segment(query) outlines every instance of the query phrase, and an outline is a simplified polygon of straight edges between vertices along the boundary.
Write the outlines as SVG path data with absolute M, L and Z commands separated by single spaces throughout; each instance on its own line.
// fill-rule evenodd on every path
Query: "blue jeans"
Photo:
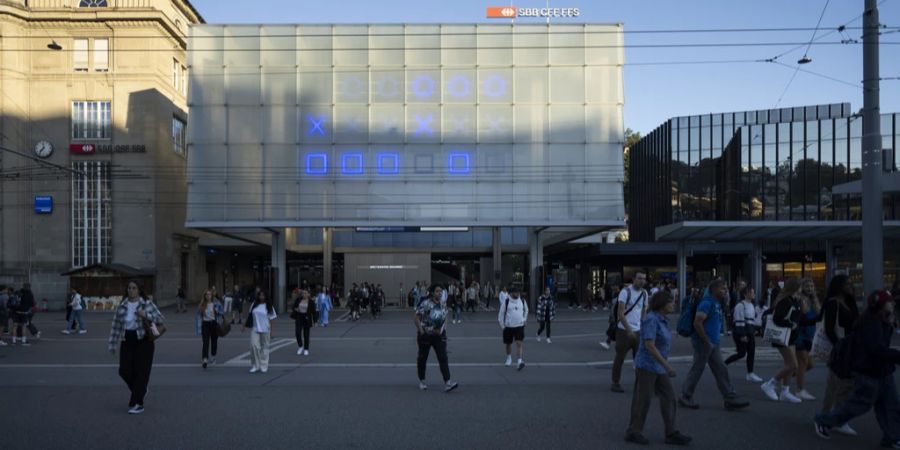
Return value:
M 456 321 L 460 321 L 460 316 L 462 308 L 461 305 L 458 304 L 454 306 L 453 313 L 453 320 Z
M 875 378 L 860 374 L 854 374 L 854 390 L 848 399 L 831 412 L 827 414 L 816 414 L 816 422 L 827 427 L 838 427 L 874 408 L 877 421 L 883 433 L 882 444 L 887 444 L 900 441 L 900 401 L 893 375 L 889 375 L 879 378 Z
M 84 324 L 82 316 L 84 310 L 72 310 L 69 320 L 67 324 L 66 330 L 70 330 L 75 322 L 77 321 L 79 331 L 80 330 L 85 330 Z

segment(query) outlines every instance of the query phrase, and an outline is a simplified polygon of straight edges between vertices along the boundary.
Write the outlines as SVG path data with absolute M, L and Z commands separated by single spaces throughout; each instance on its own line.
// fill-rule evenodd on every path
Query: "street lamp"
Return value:
M 805 54 L 802 58 L 797 61 L 797 64 L 800 65 L 808 64 L 812 62 L 812 59 L 810 58 L 806 55 Z
M 52 49 L 50 50 L 58 51 L 62 50 L 62 46 L 58 44 L 54 39 L 50 44 L 47 45 L 47 48 Z

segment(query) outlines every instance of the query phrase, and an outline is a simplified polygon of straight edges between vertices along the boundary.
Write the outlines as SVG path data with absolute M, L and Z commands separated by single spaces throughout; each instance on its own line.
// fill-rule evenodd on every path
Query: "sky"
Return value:
M 581 15 L 574 19 L 553 19 L 553 23 L 624 23 L 626 46 L 693 43 L 777 43 L 772 46 L 689 47 L 685 48 L 626 48 L 624 127 L 646 134 L 671 117 L 686 115 L 831 103 L 850 102 L 854 111 L 862 108 L 862 45 L 812 45 L 807 55 L 811 59 L 788 85 L 806 48 L 799 48 L 778 58 L 781 64 L 757 61 L 774 57 L 811 40 L 821 15 L 821 25 L 816 37 L 832 31 L 841 25 L 848 25 L 845 32 L 828 35 L 817 42 L 839 42 L 844 39 L 861 39 L 861 22 L 864 0 L 551 0 L 550 7 L 579 8 Z M 416 0 L 339 0 L 321 1 L 299 0 L 190 0 L 208 23 L 497 23 L 484 17 L 486 6 L 546 7 L 546 0 Z M 900 78 L 900 45 L 881 45 L 880 69 L 882 78 Z M 881 112 L 900 112 L 900 80 L 881 81 Z M 891 27 L 900 27 L 900 0 L 880 0 L 880 23 Z M 791 31 L 706 33 L 638 33 L 644 31 L 705 29 L 758 29 L 807 28 L 811 30 Z M 736 61 L 748 62 L 676 65 L 663 63 L 695 61 Z M 881 35 L 881 41 L 900 43 L 900 32 Z M 519 19 L 516 23 L 542 23 L 540 19 Z

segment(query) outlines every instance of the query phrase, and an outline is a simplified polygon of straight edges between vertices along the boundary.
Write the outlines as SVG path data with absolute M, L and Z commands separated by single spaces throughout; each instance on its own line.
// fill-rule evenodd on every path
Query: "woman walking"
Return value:
M 116 346 L 119 346 L 119 375 L 127 384 L 131 392 L 128 414 L 138 414 L 144 413 L 144 401 L 152 367 L 155 346 L 153 340 L 159 334 L 159 326 L 164 323 L 164 318 L 155 304 L 147 298 L 135 280 L 127 283 L 127 292 L 124 300 L 119 303 L 113 319 L 108 344 L 109 353 L 115 354 Z
M 816 324 L 820 317 L 820 304 L 816 294 L 815 286 L 812 280 L 804 277 L 801 281 L 801 291 L 799 296 L 801 317 L 804 322 L 798 326 L 798 336 L 795 346 L 798 366 L 796 374 L 798 397 L 809 402 L 817 399 L 805 389 L 806 373 L 814 368 L 814 361 L 810 354 L 814 337 L 816 332 Z
M 196 333 L 202 337 L 202 368 L 206 369 L 210 361 L 210 355 L 212 364 L 216 363 L 218 333 L 218 320 L 221 318 L 224 322 L 225 310 L 221 301 L 215 298 L 211 290 L 207 290 L 200 302 L 196 316 Z
M 316 303 L 310 299 L 310 295 L 308 291 L 304 290 L 294 297 L 291 315 L 295 322 L 295 334 L 298 346 L 297 355 L 301 355 L 308 356 L 310 345 L 310 330 L 314 322 L 317 309 Z
M 674 312 L 674 301 L 667 290 L 660 290 L 650 298 L 649 311 L 643 320 L 640 331 L 640 347 L 634 359 L 636 374 L 636 383 L 633 394 L 630 423 L 625 436 L 626 441 L 645 445 L 650 443 L 642 434 L 649 408 L 654 394 L 659 398 L 665 430 L 665 443 L 671 445 L 687 445 L 693 439 L 678 432 L 675 427 L 676 405 L 675 395 L 670 379 L 676 377 L 676 370 L 668 363 L 668 357 L 671 346 L 672 336 L 668 326 L 667 315 Z
M 733 338 L 738 352 L 725 360 L 726 366 L 741 359 L 746 358 L 747 375 L 745 380 L 758 383 L 764 381 L 754 373 L 756 331 L 761 325 L 760 319 L 761 315 L 757 312 L 755 290 L 751 287 L 744 287 L 740 293 L 742 299 L 736 306 L 733 314 L 734 322 Z
M 319 325 L 323 327 L 327 327 L 329 322 L 329 313 L 332 308 L 332 301 L 330 296 L 326 292 L 324 287 L 320 286 L 316 301 L 316 307 L 319 314 Z
M 78 329 L 77 334 L 85 334 L 87 331 L 84 326 L 83 316 L 82 316 L 84 307 L 80 293 L 77 292 L 76 288 L 71 288 L 71 294 L 69 306 L 71 309 L 71 313 L 67 322 L 67 327 L 60 332 L 67 335 L 72 333 L 70 330 L 73 330 L 73 326 L 77 323 Z
M 539 323 L 539 327 L 536 338 L 539 343 L 541 340 L 541 335 L 546 326 L 546 341 L 549 345 L 551 342 L 551 321 L 555 319 L 556 307 L 555 299 L 553 298 L 549 287 L 544 289 L 544 293 L 538 300 L 536 308 L 536 313 Z
M 801 287 L 800 279 L 794 278 L 789 278 L 776 298 L 771 319 L 776 326 L 791 329 L 787 346 L 776 343 L 771 344 L 780 352 L 785 366 L 771 379 L 760 386 L 763 391 L 772 401 L 784 401 L 792 403 L 799 403 L 803 401 L 789 391 L 790 381 L 797 371 L 798 365 L 796 353 L 794 346 L 798 338 L 798 330 L 800 326 L 808 324 L 803 318 L 799 296 Z
M 248 317 L 245 322 L 242 330 L 251 329 L 251 335 L 250 339 L 251 347 L 251 366 L 250 373 L 256 373 L 258 372 L 267 373 L 269 362 L 270 347 L 272 331 L 272 320 L 278 318 L 274 308 L 268 298 L 264 290 L 259 289 L 251 306 Z
M 837 346 L 841 338 L 852 335 L 860 315 L 848 275 L 836 275 L 831 280 L 823 307 L 823 324 L 825 336 L 833 347 Z M 830 367 L 823 402 L 822 415 L 830 413 L 847 400 L 853 390 L 853 379 L 841 377 Z M 846 435 L 856 436 L 857 432 L 846 423 L 833 430 Z

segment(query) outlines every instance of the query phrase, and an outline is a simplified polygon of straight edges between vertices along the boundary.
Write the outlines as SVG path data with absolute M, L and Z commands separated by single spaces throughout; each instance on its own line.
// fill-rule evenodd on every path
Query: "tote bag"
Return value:
M 763 343 L 780 346 L 787 346 L 790 339 L 791 329 L 787 327 L 782 327 L 775 324 L 775 321 L 771 319 L 767 321 L 763 336 Z M 788 315 L 788 317 L 793 309 L 792 308 Z

